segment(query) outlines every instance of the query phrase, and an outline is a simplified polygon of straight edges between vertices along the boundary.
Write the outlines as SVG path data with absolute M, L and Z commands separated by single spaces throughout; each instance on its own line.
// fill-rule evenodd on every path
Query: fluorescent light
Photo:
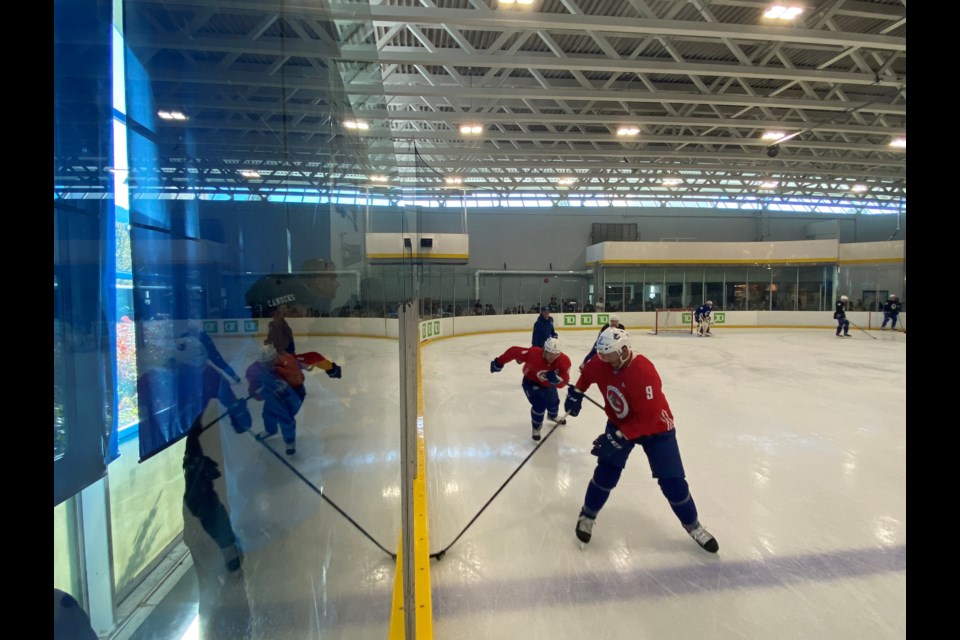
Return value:
M 804 8 L 796 6 L 773 5 L 764 12 L 763 16 L 768 19 L 793 20 L 803 12 Z
M 683 183 L 682 179 L 672 178 L 667 178 L 662 180 L 662 185 L 667 186 L 675 186 Z
M 370 125 L 367 122 L 358 120 L 349 120 L 344 121 L 344 125 L 347 129 L 368 130 Z
M 765 181 L 760 184 L 760 189 L 776 189 L 780 184 L 776 181 Z
M 617 136 L 633 136 L 639 134 L 640 131 L 638 127 L 632 126 L 626 126 L 618 128 L 617 132 Z
M 459 130 L 461 134 L 468 135 L 476 135 L 482 133 L 483 129 L 482 125 L 470 124 L 465 124 L 460 126 Z
M 448 184 L 454 185 L 455 184 L 462 184 L 463 180 L 459 177 L 448 177 L 445 179 L 445 183 Z
M 565 177 L 558 180 L 558 184 L 564 186 L 571 185 L 577 182 L 577 179 L 572 177 Z
M 906 138 L 897 138 L 892 140 L 888 145 L 895 148 L 906 148 Z
M 370 181 L 375 182 L 386 182 L 390 179 L 386 176 L 382 175 L 371 175 L 369 178 Z
M 762 140 L 778 140 L 786 136 L 786 134 L 782 132 L 768 131 L 762 134 Z
M 173 120 L 184 121 L 188 119 L 182 112 L 176 111 L 160 110 L 156 113 L 161 119 L 168 120 Z
M 261 177 L 258 171 L 252 170 L 241 170 L 240 175 L 245 178 L 251 178 L 253 179 Z
M 862 184 L 856 184 L 851 187 L 851 191 L 854 192 L 863 192 L 867 191 L 868 187 L 866 185 Z

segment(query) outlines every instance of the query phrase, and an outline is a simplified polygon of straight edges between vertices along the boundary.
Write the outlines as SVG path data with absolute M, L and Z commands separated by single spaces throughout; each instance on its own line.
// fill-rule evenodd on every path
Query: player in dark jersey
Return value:
M 850 323 L 846 316 L 846 304 L 849 298 L 845 295 L 842 295 L 836 304 L 835 311 L 833 317 L 837 321 L 836 336 L 841 336 L 841 330 L 843 337 L 852 337 L 849 332 Z
M 713 303 L 711 300 L 707 300 L 704 304 L 699 306 L 695 310 L 694 320 L 698 325 L 697 335 L 701 337 L 704 336 L 711 336 L 712 334 L 710 328 L 712 321 L 711 310 L 712 312 Z

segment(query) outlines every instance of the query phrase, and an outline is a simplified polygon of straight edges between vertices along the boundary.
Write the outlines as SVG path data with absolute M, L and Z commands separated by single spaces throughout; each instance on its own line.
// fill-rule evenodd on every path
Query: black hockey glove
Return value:
M 592 455 L 602 458 L 618 454 L 629 441 L 623 435 L 621 431 L 617 430 L 612 434 L 606 432 L 597 437 L 593 442 Z
M 502 371 L 503 365 L 499 363 L 499 362 L 496 358 L 491 361 L 490 366 L 490 373 L 496 373 Z
M 582 408 L 583 394 L 581 391 L 574 386 L 570 386 L 568 390 L 568 394 L 564 404 L 564 409 L 567 414 L 574 417 L 578 416 Z
M 338 379 L 342 377 L 342 368 L 338 365 L 336 363 L 332 363 L 332 367 L 325 373 L 331 378 L 338 378 Z
M 544 376 L 547 382 L 556 387 L 562 384 L 563 382 L 562 378 L 558 375 L 556 371 L 551 370 L 547 372 Z

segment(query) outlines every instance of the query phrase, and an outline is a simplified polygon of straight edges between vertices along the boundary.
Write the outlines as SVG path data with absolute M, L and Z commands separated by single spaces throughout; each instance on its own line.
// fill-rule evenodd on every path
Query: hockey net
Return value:
M 654 334 L 669 333 L 687 333 L 692 334 L 694 330 L 694 321 L 693 323 L 694 310 L 690 308 L 676 308 L 674 309 L 657 309 L 655 313 L 656 314 Z

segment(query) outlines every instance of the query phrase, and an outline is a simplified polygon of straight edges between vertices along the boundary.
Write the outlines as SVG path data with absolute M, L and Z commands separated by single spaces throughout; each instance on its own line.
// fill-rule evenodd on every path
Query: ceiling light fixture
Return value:
M 620 136 L 633 136 L 638 135 L 640 131 L 638 127 L 632 126 L 619 127 L 615 135 Z
M 160 118 L 166 120 L 173 120 L 184 121 L 188 119 L 182 112 L 178 111 L 171 111 L 161 110 L 157 112 L 157 113 Z
M 797 6 L 789 6 L 776 4 L 770 7 L 764 12 L 763 16 L 768 19 L 787 20 L 793 20 L 803 12 L 805 8 Z
M 347 129 L 360 130 L 369 130 L 369 125 L 367 122 L 359 120 L 344 120 L 344 125 Z
M 241 170 L 240 175 L 245 178 L 252 179 L 260 178 L 261 177 L 258 171 L 254 170 Z
M 894 138 L 889 144 L 890 147 L 906 149 L 906 138 Z
M 764 132 L 761 138 L 763 140 L 779 140 L 785 137 L 787 135 L 782 132 L 772 131 Z
M 483 129 L 482 125 L 472 124 L 464 124 L 459 127 L 460 133 L 466 135 L 478 135 L 482 133 Z

